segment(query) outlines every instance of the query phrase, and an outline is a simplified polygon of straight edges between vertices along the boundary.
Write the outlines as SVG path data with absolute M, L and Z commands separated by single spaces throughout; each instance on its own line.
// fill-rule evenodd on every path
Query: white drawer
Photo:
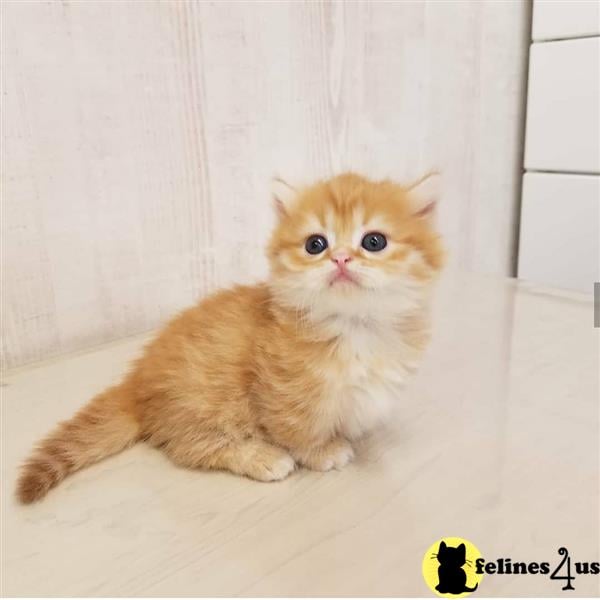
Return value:
M 554 39 L 562 39 L 600 34 L 600 3 L 596 0 L 535 0 L 533 8 L 532 39 L 536 41 Z
M 530 61 L 525 154 L 525 169 L 530 170 L 541 170 L 592 173 L 600 173 L 600 37 L 535 44 L 531 46 Z
M 536 282 L 592 293 L 594 281 L 600 281 L 600 176 L 527 173 L 524 177 L 519 251 L 518 277 Z

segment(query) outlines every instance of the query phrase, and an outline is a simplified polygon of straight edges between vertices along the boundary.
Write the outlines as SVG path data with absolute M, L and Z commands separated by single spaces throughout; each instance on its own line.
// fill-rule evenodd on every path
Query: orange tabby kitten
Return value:
M 430 222 L 438 177 L 431 175 L 409 189 L 388 181 L 373 182 L 350 172 L 297 191 L 281 181 L 274 182 L 278 221 L 267 250 L 272 272 L 266 283 L 220 291 L 179 315 L 150 343 L 123 382 L 99 395 L 41 442 L 24 466 L 18 484 L 18 498 L 26 504 L 39 499 L 69 474 L 142 440 L 162 450 L 176 464 L 189 468 L 223 469 L 261 481 L 283 480 L 298 465 L 321 471 L 342 467 L 353 458 L 352 441 L 386 417 L 408 376 L 416 369 L 427 339 L 428 307 L 432 282 L 442 263 L 441 243 Z

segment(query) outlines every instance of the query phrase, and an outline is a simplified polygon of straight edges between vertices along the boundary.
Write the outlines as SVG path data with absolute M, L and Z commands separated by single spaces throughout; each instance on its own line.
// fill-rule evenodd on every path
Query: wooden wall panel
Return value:
M 4 2 L 2 7 L 3 125 L 3 213 L 2 217 L 3 307 L 3 364 L 12 367 L 151 328 L 217 286 L 265 275 L 264 244 L 272 220 L 267 181 L 274 172 L 302 181 L 351 167 L 375 176 L 414 177 L 435 165 L 444 171 L 446 191 L 439 215 L 454 267 L 507 275 L 511 270 L 520 158 L 522 86 L 527 36 L 527 8 L 523 2 L 214 2 L 104 1 L 66 2 Z

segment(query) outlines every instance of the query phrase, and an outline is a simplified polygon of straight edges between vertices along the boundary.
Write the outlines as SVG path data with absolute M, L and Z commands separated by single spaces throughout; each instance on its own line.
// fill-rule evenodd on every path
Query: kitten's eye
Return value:
M 312 235 L 306 240 L 305 247 L 306 251 L 310 254 L 314 255 L 322 253 L 328 246 L 327 240 L 324 236 L 320 235 Z
M 362 239 L 361 246 L 366 250 L 372 252 L 377 252 L 383 250 L 387 245 L 387 241 L 386 237 L 382 234 L 378 232 L 372 232 L 366 234 Z

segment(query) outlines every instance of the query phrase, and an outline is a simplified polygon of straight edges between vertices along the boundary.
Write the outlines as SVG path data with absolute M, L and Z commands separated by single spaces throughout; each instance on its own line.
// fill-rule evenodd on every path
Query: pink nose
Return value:
M 343 267 L 344 265 L 352 260 L 352 258 L 348 253 L 344 252 L 335 252 L 330 259 L 338 265 L 338 267 Z

